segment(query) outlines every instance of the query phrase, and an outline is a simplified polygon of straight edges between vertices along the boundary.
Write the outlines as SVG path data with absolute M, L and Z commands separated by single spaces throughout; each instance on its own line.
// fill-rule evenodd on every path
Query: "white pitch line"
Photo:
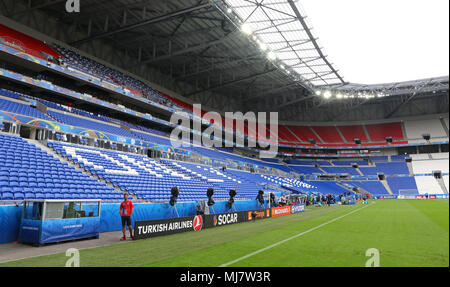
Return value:
M 280 245 L 293 239 L 300 237 L 304 235 L 320 228 L 334 222 L 347 216 L 363 209 L 369 206 L 370 205 L 367 205 L 363 207 L 352 211 L 348 213 L 333 219 L 329 221 L 312 228 L 308 230 L 288 238 L 273 244 L 266 247 L 253 252 L 249 254 L 229 262 L 221 265 L 218 267 L 226 267 L 233 264 L 263 252 L 272 248 Z

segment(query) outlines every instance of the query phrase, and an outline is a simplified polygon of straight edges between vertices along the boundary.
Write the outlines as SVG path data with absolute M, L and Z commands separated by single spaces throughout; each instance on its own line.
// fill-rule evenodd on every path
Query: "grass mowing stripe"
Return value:
M 229 262 L 221 265 L 218 267 L 226 267 L 233 264 L 246 259 L 255 255 L 263 252 L 272 248 L 280 245 L 291 240 L 295 239 L 304 235 L 320 228 L 334 222 L 354 213 L 363 209 L 369 206 L 370 205 L 367 205 L 363 207 L 352 211 L 348 213 L 321 224 L 308 230 L 278 242 L 261 249 L 260 249 L 249 254 Z

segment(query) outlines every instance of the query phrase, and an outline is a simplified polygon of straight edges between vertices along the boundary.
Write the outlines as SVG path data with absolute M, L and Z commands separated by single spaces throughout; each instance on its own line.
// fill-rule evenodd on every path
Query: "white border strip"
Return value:
M 272 248 L 280 245 L 293 239 L 300 237 L 304 235 L 336 221 L 354 213 L 363 209 L 369 206 L 370 205 L 367 205 L 363 207 L 352 211 L 348 213 L 333 219 L 329 221 L 312 228 L 308 230 L 288 238 L 273 244 L 266 247 L 253 252 L 249 254 L 229 262 L 221 265 L 218 267 L 226 267 L 233 264 L 246 259 L 255 255 L 263 252 Z

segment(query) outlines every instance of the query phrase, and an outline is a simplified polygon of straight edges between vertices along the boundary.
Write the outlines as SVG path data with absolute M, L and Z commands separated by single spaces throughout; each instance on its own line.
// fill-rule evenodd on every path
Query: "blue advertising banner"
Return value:
M 293 214 L 303 212 L 305 211 L 305 207 L 304 204 L 295 204 L 291 206 L 291 214 Z
M 160 108 L 172 112 L 176 112 L 176 110 L 172 108 L 166 106 L 150 100 L 134 93 L 123 87 L 116 84 L 105 81 L 93 76 L 69 67 L 58 65 L 33 56 L 8 46 L 0 44 L 0 51 L 16 56 L 23 59 L 48 68 L 78 79 L 84 81 L 88 82 L 95 85 L 114 92 L 120 94 L 133 98 L 140 101 Z
M 120 143 L 133 145 L 157 149 L 162 151 L 171 152 L 177 153 L 190 156 L 191 152 L 187 150 L 180 149 L 147 142 L 141 140 L 137 140 L 133 138 L 127 138 L 115 135 L 87 129 L 85 128 L 68 125 L 57 122 L 44 120 L 38 118 L 34 118 L 27 116 L 0 111 L 0 118 L 4 118 L 5 121 L 18 122 L 16 123 L 31 125 L 31 126 L 40 127 L 56 131 L 57 132 L 62 132 L 76 134 L 84 136 L 91 137 L 98 139 L 107 140 Z
M 93 237 L 98 236 L 100 231 L 100 217 L 86 217 L 82 218 L 66 219 L 62 219 L 46 220 L 42 221 L 42 228 L 40 241 L 39 243 L 43 244 L 53 242 L 57 242 L 82 238 Z
M 39 240 L 41 232 L 41 227 L 42 221 L 39 220 L 23 219 L 20 225 L 19 236 L 19 241 L 22 242 L 28 243 L 32 243 L 36 244 L 39 243 Z

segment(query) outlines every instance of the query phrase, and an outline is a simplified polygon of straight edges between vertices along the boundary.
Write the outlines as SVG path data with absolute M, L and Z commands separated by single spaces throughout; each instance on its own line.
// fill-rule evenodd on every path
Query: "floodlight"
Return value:
M 325 91 L 324 96 L 327 100 L 328 99 L 331 98 L 332 94 L 330 91 Z
M 227 11 L 228 14 L 231 14 L 233 12 L 231 8 L 228 8 Z
M 344 96 L 340 93 L 339 93 L 335 96 L 339 99 L 342 99 L 343 97 Z
M 267 54 L 268 59 L 271 60 L 275 60 L 277 57 L 275 52 L 271 51 Z
M 320 90 L 316 90 L 315 94 L 318 96 L 322 95 L 321 94 L 321 91 Z
M 253 33 L 253 31 L 250 25 L 246 23 L 245 23 L 241 26 L 241 30 L 246 34 L 249 35 Z
M 260 49 L 264 51 L 268 50 L 267 49 L 267 45 L 265 43 L 261 42 L 258 44 L 260 45 Z

